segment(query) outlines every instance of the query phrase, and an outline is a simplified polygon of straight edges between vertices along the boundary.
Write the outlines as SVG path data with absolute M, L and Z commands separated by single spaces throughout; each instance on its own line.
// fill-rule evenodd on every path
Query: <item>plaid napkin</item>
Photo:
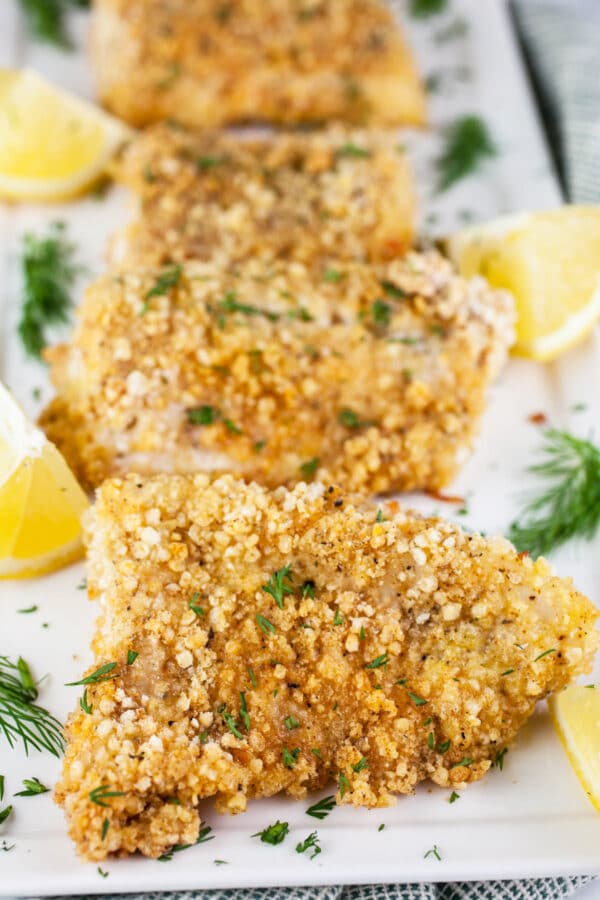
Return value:
M 542 105 L 553 149 L 560 165 L 568 198 L 576 203 L 600 203 L 600 53 L 600 3 L 596 0 L 513 0 L 513 6 L 525 49 L 541 95 Z
M 522 40 L 541 95 L 546 122 L 570 199 L 577 202 L 600 202 L 600 0 L 512 0 Z M 426 884 L 414 884 L 253 889 L 139 894 L 127 894 L 127 900 L 261 900 L 566 900 L 592 879 L 583 876 L 568 878 L 548 878 L 535 880 Z M 106 895 L 106 900 L 118 900 L 116 895 Z

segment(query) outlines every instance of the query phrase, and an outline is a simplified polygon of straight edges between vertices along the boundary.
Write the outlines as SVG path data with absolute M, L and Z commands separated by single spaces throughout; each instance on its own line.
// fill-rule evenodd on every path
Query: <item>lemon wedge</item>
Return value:
M 83 556 L 80 519 L 88 504 L 87 498 L 57 448 L 48 441 L 44 434 L 29 422 L 9 392 L 0 383 L 0 578 L 23 578 L 50 572 Z
M 79 193 L 94 183 L 104 172 L 108 163 L 118 148 L 131 133 L 126 126 L 97 108 L 55 87 L 30 70 L 16 70 L 0 69 L 0 196 L 12 200 L 52 201 L 66 199 Z
M 549 705 L 554 724 L 572 766 L 588 797 L 596 809 L 600 812 L 600 686 L 574 686 L 550 698 Z
M 517 340 L 515 352 L 528 358 L 544 362 L 553 360 L 584 339 L 600 318 L 600 207 L 566 206 L 555 210 L 514 215 L 462 230 L 447 241 L 447 250 L 460 272 L 466 276 L 481 274 L 494 286 L 508 289 L 514 294 L 517 306 Z

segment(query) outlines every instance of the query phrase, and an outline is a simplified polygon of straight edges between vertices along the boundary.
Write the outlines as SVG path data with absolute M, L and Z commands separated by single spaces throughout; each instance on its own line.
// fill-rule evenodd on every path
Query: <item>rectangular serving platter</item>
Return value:
M 321 823 L 305 814 L 309 803 L 280 798 L 252 803 L 247 813 L 234 818 L 217 816 L 209 802 L 202 808 L 215 839 L 179 854 L 169 863 L 134 858 L 106 862 L 103 878 L 96 865 L 79 861 L 67 836 L 63 816 L 48 794 L 16 801 L 14 815 L 0 833 L 12 850 L 0 853 L 0 896 L 82 894 L 260 886 L 488 879 L 600 872 L 600 821 L 568 765 L 544 708 L 540 708 L 507 756 L 503 771 L 495 770 L 450 805 L 447 790 L 425 786 L 387 810 L 336 809 Z M 423 74 L 439 87 L 430 97 L 431 133 L 399 135 L 411 154 L 421 195 L 423 232 L 442 236 L 467 222 L 525 209 L 554 207 L 562 202 L 513 33 L 507 4 L 499 0 L 451 0 L 448 12 L 421 23 L 408 20 L 404 2 L 394 4 L 407 25 Z M 600 341 L 596 334 L 582 347 L 550 367 L 512 359 L 491 395 L 476 450 L 450 491 L 465 497 L 468 514 L 457 519 L 468 528 L 503 534 L 517 510 L 528 480 L 523 473 L 539 446 L 540 431 L 527 420 L 533 412 L 544 412 L 551 423 L 589 438 L 600 425 Z M 26 657 L 43 682 L 41 701 L 63 720 L 78 700 L 77 689 L 63 686 L 78 677 L 91 660 L 89 647 L 96 611 L 79 587 L 86 574 L 83 563 L 42 579 L 0 585 L 0 653 Z M 0 206 L 0 378 L 8 383 L 31 416 L 50 393 L 45 367 L 26 360 L 16 336 L 20 292 L 19 255 L 23 233 L 43 230 L 51 221 L 64 220 L 89 271 L 79 287 L 102 269 L 105 241 L 128 214 L 128 197 L 115 188 L 101 200 L 90 198 L 60 207 Z M 66 54 L 31 43 L 25 36 L 13 0 L 0 7 L 0 65 L 32 66 L 57 82 L 86 96 L 93 96 L 90 68 L 85 55 L 85 15 L 74 17 L 79 52 Z M 494 137 L 499 153 L 483 169 L 442 196 L 436 195 L 434 161 L 440 150 L 442 129 L 460 114 L 482 114 Z M 599 603 L 599 541 L 570 545 L 555 556 L 556 567 Z M 20 788 L 22 778 L 36 776 L 49 785 L 56 781 L 60 761 L 34 752 L 29 757 L 1 743 L 0 772 L 5 775 L 8 797 Z M 290 836 L 277 848 L 262 844 L 251 835 L 278 819 L 290 822 Z M 454 517 L 459 508 L 418 496 L 402 498 L 404 504 Z M 295 852 L 295 845 L 317 827 L 323 852 L 314 861 Z M 40 611 L 27 616 L 16 612 L 35 603 Z M 426 853 L 435 843 L 442 860 Z

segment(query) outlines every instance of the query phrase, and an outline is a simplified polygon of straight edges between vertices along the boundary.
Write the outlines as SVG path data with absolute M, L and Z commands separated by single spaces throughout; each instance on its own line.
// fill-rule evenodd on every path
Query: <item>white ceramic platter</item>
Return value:
M 220 887 L 504 878 L 600 871 L 600 816 L 593 811 L 567 763 L 544 709 L 540 710 L 506 758 L 506 766 L 463 792 L 459 802 L 448 805 L 448 791 L 425 787 L 388 810 L 337 809 L 322 823 L 305 815 L 307 804 L 281 799 L 253 803 L 245 816 L 220 818 L 207 803 L 205 813 L 216 839 L 180 854 L 170 864 L 134 858 L 106 863 L 107 878 L 75 856 L 60 812 L 49 795 L 16 800 L 14 814 L 0 834 L 15 849 L 0 853 L 0 896 L 68 894 Z M 504 2 L 497 0 L 450 0 L 450 11 L 425 22 L 408 23 L 423 73 L 442 73 L 441 88 L 431 96 L 432 133 L 403 136 L 413 157 L 424 207 L 423 230 L 445 233 L 470 218 L 482 219 L 515 210 L 558 205 L 560 195 L 543 142 Z M 467 497 L 468 515 L 459 520 L 469 527 L 504 533 L 515 512 L 540 435 L 527 420 L 532 412 L 543 411 L 552 423 L 589 437 L 600 424 L 600 342 L 597 336 L 556 365 L 546 367 L 512 360 L 492 395 L 474 455 L 451 490 Z M 78 677 L 91 658 L 88 649 L 96 611 L 77 587 L 85 575 L 82 564 L 40 580 L 0 585 L 0 653 L 28 658 L 38 678 L 47 673 L 41 701 L 63 719 L 77 701 L 77 689 L 62 686 Z M 60 208 L 0 207 L 0 377 L 8 383 L 32 415 L 40 408 L 32 389 L 50 394 L 44 367 L 26 361 L 15 335 L 20 293 L 18 258 L 23 232 L 42 230 L 51 220 L 65 220 L 92 274 L 101 270 L 104 241 L 126 215 L 126 198 L 114 189 L 103 201 L 88 199 Z M 434 196 L 432 162 L 440 148 L 440 129 L 459 115 L 473 112 L 484 115 L 500 152 L 477 177 L 470 177 L 440 198 Z M 72 90 L 91 96 L 91 74 L 83 51 L 69 55 L 28 42 L 20 28 L 15 1 L 0 3 L 0 64 L 30 65 Z M 0 765 L 9 796 L 19 789 L 22 778 L 34 776 L 51 785 L 56 779 L 59 761 L 34 753 L 29 757 L 0 743 Z M 599 603 L 600 545 L 574 544 L 555 557 L 558 568 Z M 290 822 L 291 836 L 277 848 L 262 844 L 250 836 L 278 818 Z M 323 851 L 314 861 L 295 852 L 295 845 L 317 826 Z M 72 23 L 84 48 L 85 14 Z M 436 505 L 417 496 L 409 501 L 426 510 Z M 17 610 L 38 604 L 39 612 L 22 616 Z M 424 855 L 435 843 L 442 861 Z M 458 509 L 449 505 L 443 512 L 451 517 Z

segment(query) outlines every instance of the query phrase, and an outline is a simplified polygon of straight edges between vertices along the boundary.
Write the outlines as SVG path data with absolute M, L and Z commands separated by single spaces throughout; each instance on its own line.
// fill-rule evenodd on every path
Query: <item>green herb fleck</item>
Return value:
M 118 673 L 113 672 L 117 666 L 117 662 L 110 662 L 98 668 L 94 672 L 78 681 L 68 683 L 64 686 L 82 686 L 101 683 L 116 678 Z
M 301 473 L 305 479 L 309 479 L 313 477 L 320 463 L 320 457 L 313 457 L 313 458 L 301 464 L 299 468 Z
M 309 850 L 313 850 L 310 856 L 311 860 L 321 853 L 321 848 L 319 844 L 319 839 L 316 831 L 312 831 L 304 841 L 297 844 L 296 847 L 296 852 L 302 854 Z
M 279 608 L 283 610 L 284 604 L 284 596 L 293 594 L 294 590 L 291 584 L 292 578 L 290 565 L 287 565 L 273 573 L 267 583 L 261 586 L 263 591 L 272 596 Z
M 476 115 L 466 115 L 455 122 L 446 130 L 444 150 L 437 161 L 438 177 L 438 190 L 443 192 L 462 179 L 475 172 L 486 158 L 494 157 L 497 152 L 495 145 L 484 121 Z
M 68 322 L 72 305 L 71 290 L 83 268 L 74 262 L 76 246 L 67 240 L 64 222 L 52 223 L 46 237 L 37 237 L 32 234 L 26 234 L 23 241 L 23 253 L 21 261 L 23 280 L 23 298 L 18 330 L 23 345 L 28 355 L 39 358 L 47 343 L 46 331 L 49 326 Z
M 109 790 L 109 785 L 103 784 L 90 791 L 88 796 L 92 802 L 101 807 L 107 807 L 110 805 L 104 801 L 109 798 L 124 796 L 124 792 Z
M 283 842 L 289 832 L 289 823 L 277 820 L 274 824 L 270 825 L 262 831 L 252 835 L 252 837 L 259 837 L 262 842 L 273 845 L 277 845 Z

